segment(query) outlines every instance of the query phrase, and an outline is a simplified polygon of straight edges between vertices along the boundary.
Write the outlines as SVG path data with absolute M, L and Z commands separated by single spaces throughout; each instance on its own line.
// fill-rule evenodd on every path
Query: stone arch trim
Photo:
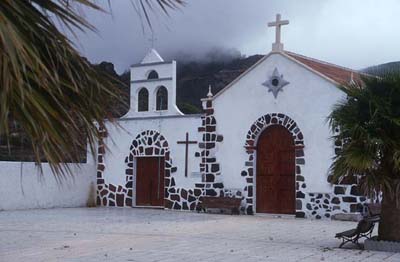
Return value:
M 199 193 L 196 189 L 190 189 L 178 187 L 176 185 L 175 179 L 173 175 L 178 169 L 173 164 L 172 158 L 170 154 L 170 148 L 167 139 L 159 132 L 155 130 L 148 130 L 142 132 L 136 136 L 131 145 L 129 155 L 125 161 L 127 163 L 126 174 L 126 189 L 134 191 L 134 158 L 144 156 L 164 157 L 165 164 L 164 167 L 164 204 L 166 208 L 180 210 L 194 210 L 197 204 Z M 133 201 L 133 194 L 132 199 Z
M 137 135 L 130 147 L 130 151 L 128 155 L 125 159 L 126 167 L 125 173 L 126 177 L 126 183 L 123 185 L 117 185 L 106 183 L 105 182 L 103 174 L 105 169 L 104 155 L 105 153 L 103 140 L 99 141 L 97 177 L 97 205 L 106 206 L 130 207 L 133 203 L 133 199 L 134 189 L 133 185 L 134 179 L 134 158 L 142 156 L 156 156 L 164 157 L 165 163 L 165 171 L 164 178 L 165 188 L 167 189 L 175 186 L 175 182 L 171 174 L 172 173 L 176 172 L 177 168 L 172 166 L 172 160 L 170 156 L 170 151 L 168 142 L 165 137 L 155 130 L 146 130 Z M 164 198 L 168 198 L 167 190 L 165 190 Z M 105 133 L 103 137 L 107 137 Z
M 280 113 L 273 113 L 264 115 L 256 120 L 251 126 L 246 135 L 245 149 L 248 156 L 244 165 L 245 166 L 240 175 L 246 180 L 246 185 L 244 189 L 244 204 L 242 207 L 244 212 L 248 214 L 254 214 L 254 184 L 256 145 L 258 139 L 261 133 L 267 128 L 273 125 L 279 125 L 284 127 L 292 134 L 296 148 L 295 150 L 296 176 L 296 217 L 303 217 L 306 215 L 303 211 L 303 203 L 305 198 L 305 194 L 303 191 L 306 187 L 305 179 L 302 173 L 302 167 L 305 163 L 304 150 L 304 138 L 303 134 L 295 121 L 287 115 Z
M 170 150 L 168 142 L 162 134 L 155 130 L 146 130 L 137 135 L 135 139 L 132 142 L 129 155 L 126 157 L 125 161 L 127 165 L 126 170 L 126 183 L 125 187 L 130 190 L 134 193 L 134 159 L 137 157 L 147 156 L 160 157 L 164 157 L 164 184 L 166 189 L 175 186 L 175 182 L 173 176 L 172 178 L 171 173 L 176 172 L 177 168 L 172 166 L 172 160 L 170 156 Z M 168 197 L 164 191 L 164 198 Z M 131 195 L 132 199 L 133 199 L 133 194 Z
M 125 159 L 126 168 L 125 171 L 126 183 L 123 185 L 117 185 L 106 183 L 103 174 L 106 168 L 104 160 L 105 150 L 105 146 L 103 138 L 107 137 L 107 133 L 103 132 L 102 138 L 99 142 L 98 155 L 97 178 L 97 206 L 104 206 L 132 207 L 134 198 L 134 158 L 142 156 L 163 156 L 165 161 L 164 184 L 164 204 L 166 208 L 180 210 L 195 210 L 200 197 L 209 191 L 213 189 L 204 184 L 200 184 L 194 188 L 187 188 L 177 187 L 173 175 L 177 170 L 173 163 L 170 153 L 170 148 L 167 139 L 159 132 L 155 130 L 147 130 L 138 134 L 132 142 L 130 146 L 129 152 Z

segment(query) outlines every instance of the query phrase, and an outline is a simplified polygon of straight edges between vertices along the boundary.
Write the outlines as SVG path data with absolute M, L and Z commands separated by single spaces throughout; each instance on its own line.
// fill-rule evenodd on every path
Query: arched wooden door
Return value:
M 273 125 L 264 130 L 258 139 L 257 148 L 257 156 L 256 160 L 257 164 L 256 183 L 256 212 L 262 213 L 285 214 L 295 214 L 295 150 L 293 137 L 287 129 L 278 125 Z

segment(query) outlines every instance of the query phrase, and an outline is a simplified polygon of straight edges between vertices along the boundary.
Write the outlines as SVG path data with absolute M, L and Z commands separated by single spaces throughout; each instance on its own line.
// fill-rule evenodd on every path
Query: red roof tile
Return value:
M 303 64 L 307 66 L 341 85 L 348 86 L 355 83 L 361 85 L 362 82 L 361 77 L 361 73 L 355 70 L 350 69 L 336 65 L 325 62 L 311 58 L 294 53 L 285 51 L 286 54 Z M 354 82 L 352 84 L 352 78 Z

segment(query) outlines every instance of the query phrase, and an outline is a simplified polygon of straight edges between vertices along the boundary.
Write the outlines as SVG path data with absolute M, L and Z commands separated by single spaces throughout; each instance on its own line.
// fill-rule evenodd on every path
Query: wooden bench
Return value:
M 212 208 L 221 209 L 227 209 L 231 211 L 231 214 L 235 214 L 239 215 L 240 213 L 240 208 L 241 200 L 240 198 L 222 197 L 203 197 L 201 201 L 197 206 L 197 211 L 200 212 L 202 211 L 207 212 L 207 209 Z
M 363 215 L 363 219 L 359 221 L 356 228 L 349 230 L 343 232 L 337 233 L 335 237 L 342 240 L 342 242 L 339 247 L 340 248 L 347 243 L 351 242 L 357 245 L 361 249 L 363 248 L 359 243 L 359 239 L 364 238 L 368 239 L 372 237 L 372 233 L 374 229 L 375 224 L 380 221 L 381 204 L 366 204 L 363 209 L 362 213 Z

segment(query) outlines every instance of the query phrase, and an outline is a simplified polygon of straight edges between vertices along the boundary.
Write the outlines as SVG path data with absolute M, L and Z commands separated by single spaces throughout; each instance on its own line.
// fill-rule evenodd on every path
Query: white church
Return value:
M 359 72 L 287 51 L 281 42 L 281 26 L 289 24 L 278 15 L 275 22 L 268 24 L 276 29 L 276 40 L 269 53 L 219 92 L 213 95 L 211 88 L 207 96 L 202 101 L 204 113 L 196 115 L 185 115 L 176 107 L 176 61 L 164 61 L 153 48 L 140 63 L 131 67 L 131 95 L 129 112 L 118 120 L 118 126 L 109 123 L 104 138 L 99 144 L 97 170 L 97 205 L 103 206 L 164 208 L 179 210 L 195 210 L 203 196 L 241 198 L 241 212 L 245 214 L 263 213 L 292 215 L 309 218 L 329 218 L 336 213 L 353 213 L 357 211 L 358 205 L 366 200 L 351 183 L 336 185 L 329 184 L 329 169 L 333 158 L 341 147 L 331 139 L 332 133 L 327 122 L 327 118 L 335 104 L 346 96 L 337 86 L 352 84 L 360 80 Z

